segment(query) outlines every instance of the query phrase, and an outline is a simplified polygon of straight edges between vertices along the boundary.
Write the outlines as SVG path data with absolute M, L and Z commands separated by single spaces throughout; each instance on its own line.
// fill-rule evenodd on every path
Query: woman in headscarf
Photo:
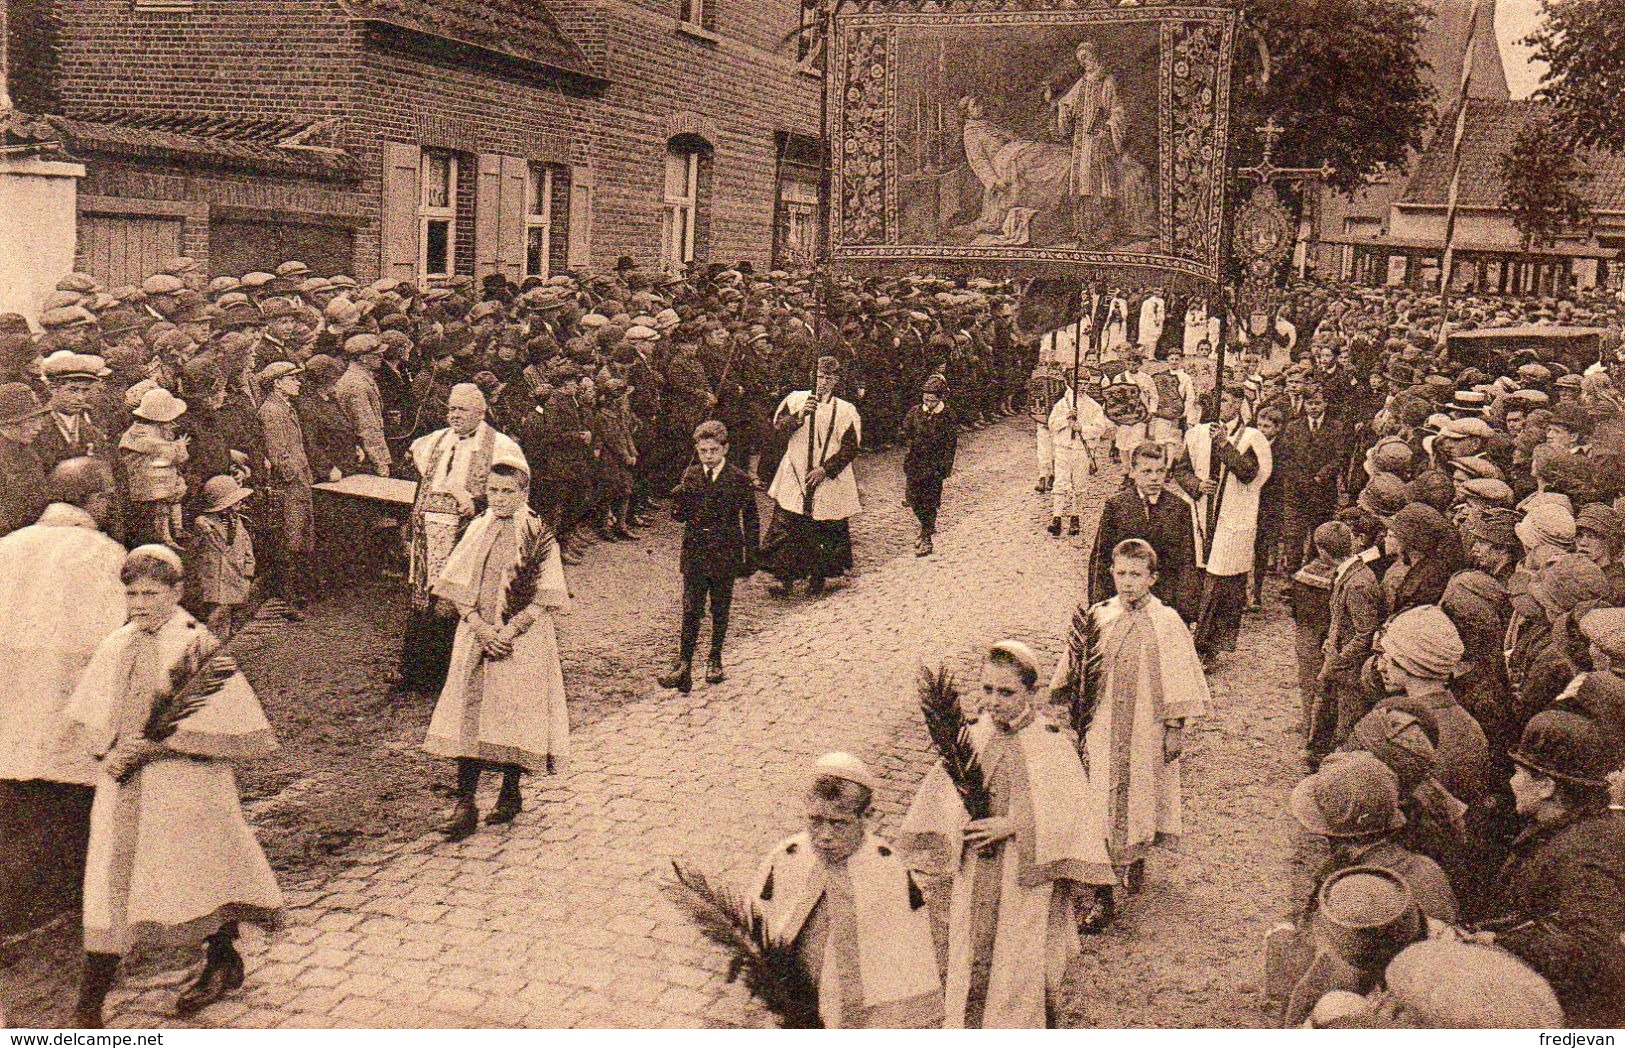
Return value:
M 1384 592 L 1389 596 L 1389 614 L 1396 614 L 1412 607 L 1438 603 L 1451 576 L 1461 565 L 1460 540 L 1446 518 L 1434 506 L 1414 501 L 1395 514 L 1389 523 L 1388 533 L 1389 551 L 1397 557 L 1383 579 Z

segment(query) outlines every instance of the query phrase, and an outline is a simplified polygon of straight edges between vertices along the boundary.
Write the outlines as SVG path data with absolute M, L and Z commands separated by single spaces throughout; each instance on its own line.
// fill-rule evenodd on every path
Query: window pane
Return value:
M 450 241 L 451 221 L 447 220 L 432 220 L 427 222 L 425 232 L 426 270 L 429 275 L 442 275 L 449 274 L 451 266 L 450 249 Z
M 665 196 L 668 201 L 686 200 L 688 196 L 689 180 L 688 154 L 677 151 L 668 151 L 666 158 Z
M 423 206 L 435 208 L 447 208 L 452 206 L 453 189 L 452 184 L 453 179 L 452 172 L 453 161 L 450 153 L 443 151 L 425 151 L 423 169 Z
M 544 226 L 531 226 L 527 231 L 525 276 L 547 276 L 549 229 Z

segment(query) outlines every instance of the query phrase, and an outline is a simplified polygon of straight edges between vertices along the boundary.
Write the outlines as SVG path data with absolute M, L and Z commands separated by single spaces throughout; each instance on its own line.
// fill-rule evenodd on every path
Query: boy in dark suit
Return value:
M 941 374 L 932 374 L 924 383 L 921 402 L 910 409 L 901 427 L 900 436 L 907 449 L 904 464 L 907 501 L 919 520 L 920 529 L 915 549 L 917 557 L 932 554 L 937 517 L 941 502 L 944 479 L 951 473 L 957 450 L 957 426 L 943 401 L 949 387 Z
M 674 518 L 686 524 L 680 555 L 680 567 L 684 582 L 680 654 L 668 673 L 659 678 L 660 685 L 687 694 L 692 687 L 692 660 L 708 598 L 712 623 L 710 654 L 706 677 L 708 684 L 725 680 L 721 658 L 736 578 L 754 573 L 760 543 L 758 510 L 753 482 L 745 473 L 727 462 L 728 434 L 725 424 L 714 420 L 701 423 L 693 432 L 697 463 L 688 467 L 672 494 Z
M 1157 553 L 1158 571 L 1153 591 L 1163 603 L 1176 610 L 1187 623 L 1194 622 L 1200 604 L 1201 574 L 1197 566 L 1194 512 L 1190 499 L 1177 485 L 1167 483 L 1170 466 L 1164 445 L 1148 440 L 1136 446 L 1130 456 L 1129 473 L 1122 488 L 1104 503 L 1091 554 L 1089 600 L 1094 603 L 1108 598 L 1114 591 L 1111 575 L 1112 551 L 1124 540 L 1133 538 L 1147 541 Z

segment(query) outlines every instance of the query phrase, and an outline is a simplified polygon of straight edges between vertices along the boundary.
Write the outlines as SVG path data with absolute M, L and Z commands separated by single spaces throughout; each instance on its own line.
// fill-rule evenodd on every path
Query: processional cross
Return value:
M 1249 334 L 1256 336 L 1264 333 L 1275 272 L 1287 253 L 1293 240 L 1292 219 L 1281 203 L 1275 186 L 1280 183 L 1330 180 L 1336 169 L 1327 161 L 1316 167 L 1278 167 L 1272 158 L 1275 145 L 1285 130 L 1271 117 L 1264 125 L 1254 128 L 1263 142 L 1263 154 L 1258 163 L 1236 169 L 1238 175 L 1255 180 L 1256 184 L 1236 215 L 1234 230 L 1235 251 L 1243 262 L 1245 273 L 1238 297 L 1239 312 L 1248 317 Z

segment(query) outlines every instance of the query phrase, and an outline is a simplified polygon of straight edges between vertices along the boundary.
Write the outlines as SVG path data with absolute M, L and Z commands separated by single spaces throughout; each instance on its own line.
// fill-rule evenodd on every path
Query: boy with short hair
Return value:
M 903 421 L 900 436 L 907 449 L 904 461 L 907 502 L 914 511 L 921 527 L 914 551 L 918 557 L 931 554 L 944 481 L 952 471 L 957 451 L 957 428 L 944 400 L 948 392 L 947 381 L 939 374 L 932 374 L 924 383 L 920 403 L 911 408 Z
M 683 581 L 683 609 L 679 655 L 667 674 L 658 678 L 660 685 L 687 694 L 692 686 L 692 661 L 701 622 L 709 599 L 711 618 L 710 656 L 706 676 L 707 683 L 723 682 L 722 652 L 736 579 L 754 574 L 760 546 L 759 515 L 752 479 L 727 461 L 729 437 L 725 424 L 712 419 L 696 427 L 693 437 L 698 462 L 688 467 L 672 496 L 673 517 L 686 524 L 679 558 Z

